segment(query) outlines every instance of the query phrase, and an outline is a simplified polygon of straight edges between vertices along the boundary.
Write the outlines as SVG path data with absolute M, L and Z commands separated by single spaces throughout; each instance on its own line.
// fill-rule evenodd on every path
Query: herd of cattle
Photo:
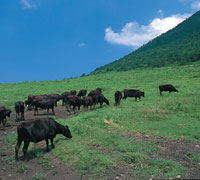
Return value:
M 16 120 L 24 120 L 24 116 L 25 106 L 30 110 L 34 109 L 34 115 L 39 115 L 38 108 L 47 109 L 47 113 L 49 113 L 49 109 L 51 109 L 52 113 L 55 114 L 54 109 L 57 105 L 58 101 L 62 100 L 62 105 L 67 107 L 66 108 L 69 115 L 72 111 L 76 113 L 77 108 L 79 112 L 81 106 L 83 106 L 87 111 L 89 106 L 91 110 L 96 108 L 94 107 L 99 103 L 101 108 L 103 103 L 109 104 L 109 100 L 105 98 L 105 97 L 102 93 L 102 88 L 97 88 L 96 90 L 92 90 L 87 95 L 87 90 L 85 89 L 80 90 L 77 95 L 76 89 L 71 91 L 62 93 L 61 95 L 57 94 L 33 95 L 29 95 L 25 103 L 21 101 L 17 101 L 15 104 Z M 48 143 L 49 138 L 53 149 L 54 148 L 53 141 L 54 137 L 58 134 L 62 134 L 70 139 L 72 137 L 69 128 L 61 125 L 51 118 L 43 118 L 32 121 L 26 122 L 21 123 L 17 128 L 18 138 L 16 148 L 16 152 L 15 156 L 18 160 L 18 150 L 23 140 L 24 142 L 23 152 L 25 156 L 28 147 L 30 142 L 38 142 L 44 140 L 46 141 L 47 151 L 49 150 Z M 141 97 L 144 97 L 144 92 L 134 89 L 123 89 L 124 97 L 121 91 L 115 91 L 114 96 L 116 105 L 120 105 L 121 98 L 125 99 L 128 97 L 134 97 L 137 102 L 137 98 L 141 99 Z M 7 121 L 6 117 L 10 117 L 11 111 L 10 109 L 6 109 L 4 106 L 0 106 L 0 125 L 2 122 L 4 130 Z M 162 96 L 162 91 L 175 92 L 179 92 L 173 85 L 169 84 L 159 86 L 160 95 Z

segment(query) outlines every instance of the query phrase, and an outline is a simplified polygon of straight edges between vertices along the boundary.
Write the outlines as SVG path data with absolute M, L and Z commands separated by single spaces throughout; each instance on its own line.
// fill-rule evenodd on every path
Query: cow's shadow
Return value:
M 24 156 L 23 154 L 20 158 L 19 156 L 19 160 L 26 161 L 28 162 L 32 160 L 41 157 L 39 156 L 43 156 L 47 153 L 48 153 L 46 150 L 45 146 L 44 148 L 30 150 L 26 152 L 28 153 Z M 51 147 L 49 151 L 50 153 L 51 149 Z
M 55 149 L 50 146 L 52 145 L 49 145 L 49 150 L 47 153 L 46 148 L 46 146 L 42 148 L 35 148 L 27 151 L 26 155 L 24 156 L 22 151 L 22 155 L 20 157 L 19 155 L 19 160 L 26 161 L 27 161 L 27 162 L 37 158 L 40 158 L 44 156 L 44 155 L 50 152 L 51 152 L 52 149 Z M 65 137 L 61 137 L 59 138 L 54 141 L 54 145 L 56 149 L 56 144 Z M 23 146 L 22 145 L 20 149 L 22 150 Z

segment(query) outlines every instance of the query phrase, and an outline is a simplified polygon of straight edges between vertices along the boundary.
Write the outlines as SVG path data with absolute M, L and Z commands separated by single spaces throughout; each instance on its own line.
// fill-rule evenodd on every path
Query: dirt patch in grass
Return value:
M 191 157 L 195 154 L 200 153 L 200 143 L 195 143 L 182 140 L 178 139 L 176 140 L 172 140 L 164 137 L 160 137 L 156 136 L 156 137 L 144 134 L 138 133 L 127 132 L 122 135 L 133 138 L 138 141 L 141 142 L 150 142 L 156 145 L 157 145 L 160 150 L 151 156 L 151 158 L 163 158 L 168 160 L 172 160 L 179 163 L 180 164 L 184 167 L 186 168 L 186 172 L 184 176 L 180 177 L 182 178 L 193 179 L 199 179 L 200 177 L 200 167 L 198 163 L 194 161 L 195 160 Z

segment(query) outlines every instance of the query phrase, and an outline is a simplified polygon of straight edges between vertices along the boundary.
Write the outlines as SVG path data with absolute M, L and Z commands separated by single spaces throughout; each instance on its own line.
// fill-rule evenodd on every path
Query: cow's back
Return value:
M 33 121 L 24 123 L 21 123 L 18 127 L 18 134 L 24 137 L 22 138 L 25 139 L 29 139 L 29 141 L 36 142 L 42 141 L 43 140 L 49 137 L 53 134 L 55 134 L 56 130 L 56 125 L 54 120 L 50 118 L 45 118 L 41 119 L 37 119 Z

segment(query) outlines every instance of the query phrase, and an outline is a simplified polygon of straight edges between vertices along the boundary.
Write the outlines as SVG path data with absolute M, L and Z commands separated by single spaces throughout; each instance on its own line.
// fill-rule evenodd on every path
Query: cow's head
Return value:
M 5 113 L 6 116 L 10 117 L 10 115 L 12 111 L 9 109 L 7 109 Z
M 107 105 L 111 105 L 109 103 L 109 100 L 105 98 L 105 102 Z
M 123 99 L 126 99 L 127 97 L 127 89 L 124 89 L 123 93 L 124 93 Z
M 64 126 L 63 131 L 62 129 L 62 134 L 66 137 L 70 139 L 72 138 L 72 136 L 68 126 Z
M 144 94 L 144 92 L 141 92 L 141 96 L 145 97 Z

